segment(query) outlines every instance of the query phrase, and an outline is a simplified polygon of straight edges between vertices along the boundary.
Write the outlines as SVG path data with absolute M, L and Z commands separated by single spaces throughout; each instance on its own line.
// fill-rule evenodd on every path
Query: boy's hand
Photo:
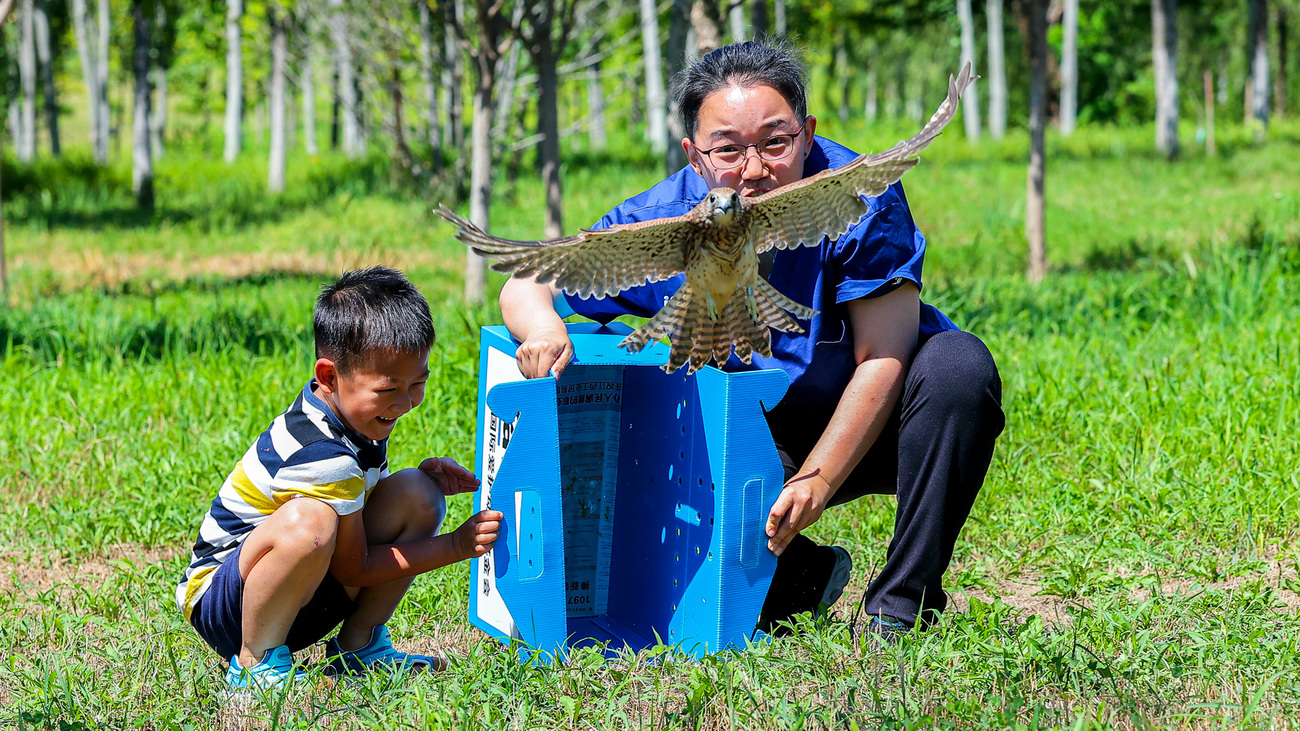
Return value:
M 419 466 L 420 470 L 424 472 L 437 483 L 443 494 L 448 496 L 466 492 L 473 492 L 481 483 L 473 473 L 460 465 L 450 458 L 426 458 Z
M 470 517 L 454 532 L 453 537 L 457 551 L 464 558 L 471 558 L 482 555 L 491 549 L 498 536 L 501 521 L 504 517 L 501 512 L 493 510 L 484 510 Z

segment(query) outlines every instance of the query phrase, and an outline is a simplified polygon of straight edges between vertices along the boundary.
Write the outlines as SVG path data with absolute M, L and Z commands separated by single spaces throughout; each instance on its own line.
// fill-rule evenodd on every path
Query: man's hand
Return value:
M 479 556 L 490 550 L 498 537 L 500 522 L 504 517 L 501 512 L 493 510 L 484 510 L 472 516 L 453 532 L 453 539 L 458 555 L 462 560 Z
M 820 517 L 829 500 L 832 488 L 820 475 L 820 470 L 816 469 L 809 473 L 797 475 L 787 482 L 770 512 L 766 526 L 766 533 L 769 538 L 768 548 L 779 556 L 798 533 L 815 523 Z
M 450 458 L 427 458 L 419 465 L 419 469 L 431 478 L 439 487 L 443 494 L 447 496 L 474 491 L 481 483 L 473 473 Z
M 536 329 L 518 346 L 516 355 L 520 372 L 528 379 L 546 377 L 553 369 L 557 378 L 573 356 L 573 345 L 562 323 L 558 329 L 549 327 Z

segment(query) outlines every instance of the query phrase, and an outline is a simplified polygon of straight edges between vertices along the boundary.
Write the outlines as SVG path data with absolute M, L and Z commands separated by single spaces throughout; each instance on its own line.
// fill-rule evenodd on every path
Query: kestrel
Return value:
M 437 213 L 457 227 L 457 237 L 482 256 L 499 260 L 491 268 L 518 278 L 536 277 L 536 281 L 584 298 L 611 296 L 630 288 L 685 273 L 685 283 L 650 320 L 619 343 L 630 352 L 638 352 L 651 341 L 668 335 L 671 347 L 665 371 L 672 372 L 686 364 L 691 374 L 712 359 L 720 366 L 727 361 L 733 348 L 742 361 L 750 364 L 753 353 L 771 357 L 769 327 L 785 332 L 804 332 L 798 320 L 809 320 L 817 311 L 786 298 L 759 275 L 759 254 L 772 250 L 818 245 L 824 237 L 835 239 L 856 225 L 869 210 L 865 197 L 878 196 L 920 160 L 915 156 L 932 142 L 955 115 L 960 97 L 973 80 L 969 62 L 955 80 L 950 77 L 948 96 L 918 134 L 882 152 L 861 155 L 848 163 L 749 199 L 727 187 L 714 188 L 694 209 L 680 216 L 612 226 L 547 241 L 513 241 L 492 236 L 443 207 Z

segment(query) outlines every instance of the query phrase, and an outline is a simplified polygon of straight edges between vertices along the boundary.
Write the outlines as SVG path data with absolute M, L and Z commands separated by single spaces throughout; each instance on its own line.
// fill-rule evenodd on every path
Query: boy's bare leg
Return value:
M 412 468 L 394 473 L 377 484 L 367 501 L 362 515 L 367 541 L 371 546 L 425 539 L 437 534 L 446 515 L 445 497 L 433 480 L 420 470 Z M 414 579 L 413 577 L 360 589 L 355 597 L 356 609 L 342 624 L 337 639 L 341 649 L 358 650 L 370 641 L 373 628 L 389 620 Z
M 327 571 L 334 551 L 339 518 L 333 508 L 318 500 L 304 497 L 292 499 L 280 507 L 250 533 L 241 550 L 239 569 L 244 581 L 242 612 L 242 646 L 238 655 L 241 667 L 249 668 L 261 661 L 265 651 L 283 645 L 298 611 L 309 602 Z

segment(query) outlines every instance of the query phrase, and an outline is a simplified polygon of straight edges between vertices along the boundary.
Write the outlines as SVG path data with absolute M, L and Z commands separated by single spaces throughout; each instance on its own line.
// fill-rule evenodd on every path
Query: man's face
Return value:
M 331 360 L 324 358 L 317 361 L 316 372 L 319 393 L 344 423 L 354 431 L 372 440 L 383 440 L 392 433 L 397 419 L 423 402 L 426 381 L 429 377 L 428 350 L 416 354 L 386 353 L 376 355 L 369 364 L 355 368 L 345 374 L 338 372 Z
M 756 196 L 802 179 L 804 160 L 811 147 L 816 121 L 812 116 L 800 119 L 784 96 L 772 86 L 760 84 L 750 86 L 730 85 L 713 92 L 704 99 L 699 112 L 697 131 L 693 140 L 684 139 L 682 143 L 692 166 L 711 188 L 728 186 L 743 196 Z M 745 148 L 745 159 L 738 167 L 720 170 L 702 151 L 729 145 L 755 145 L 773 135 L 796 135 L 791 152 L 779 161 L 762 160 L 755 147 Z

